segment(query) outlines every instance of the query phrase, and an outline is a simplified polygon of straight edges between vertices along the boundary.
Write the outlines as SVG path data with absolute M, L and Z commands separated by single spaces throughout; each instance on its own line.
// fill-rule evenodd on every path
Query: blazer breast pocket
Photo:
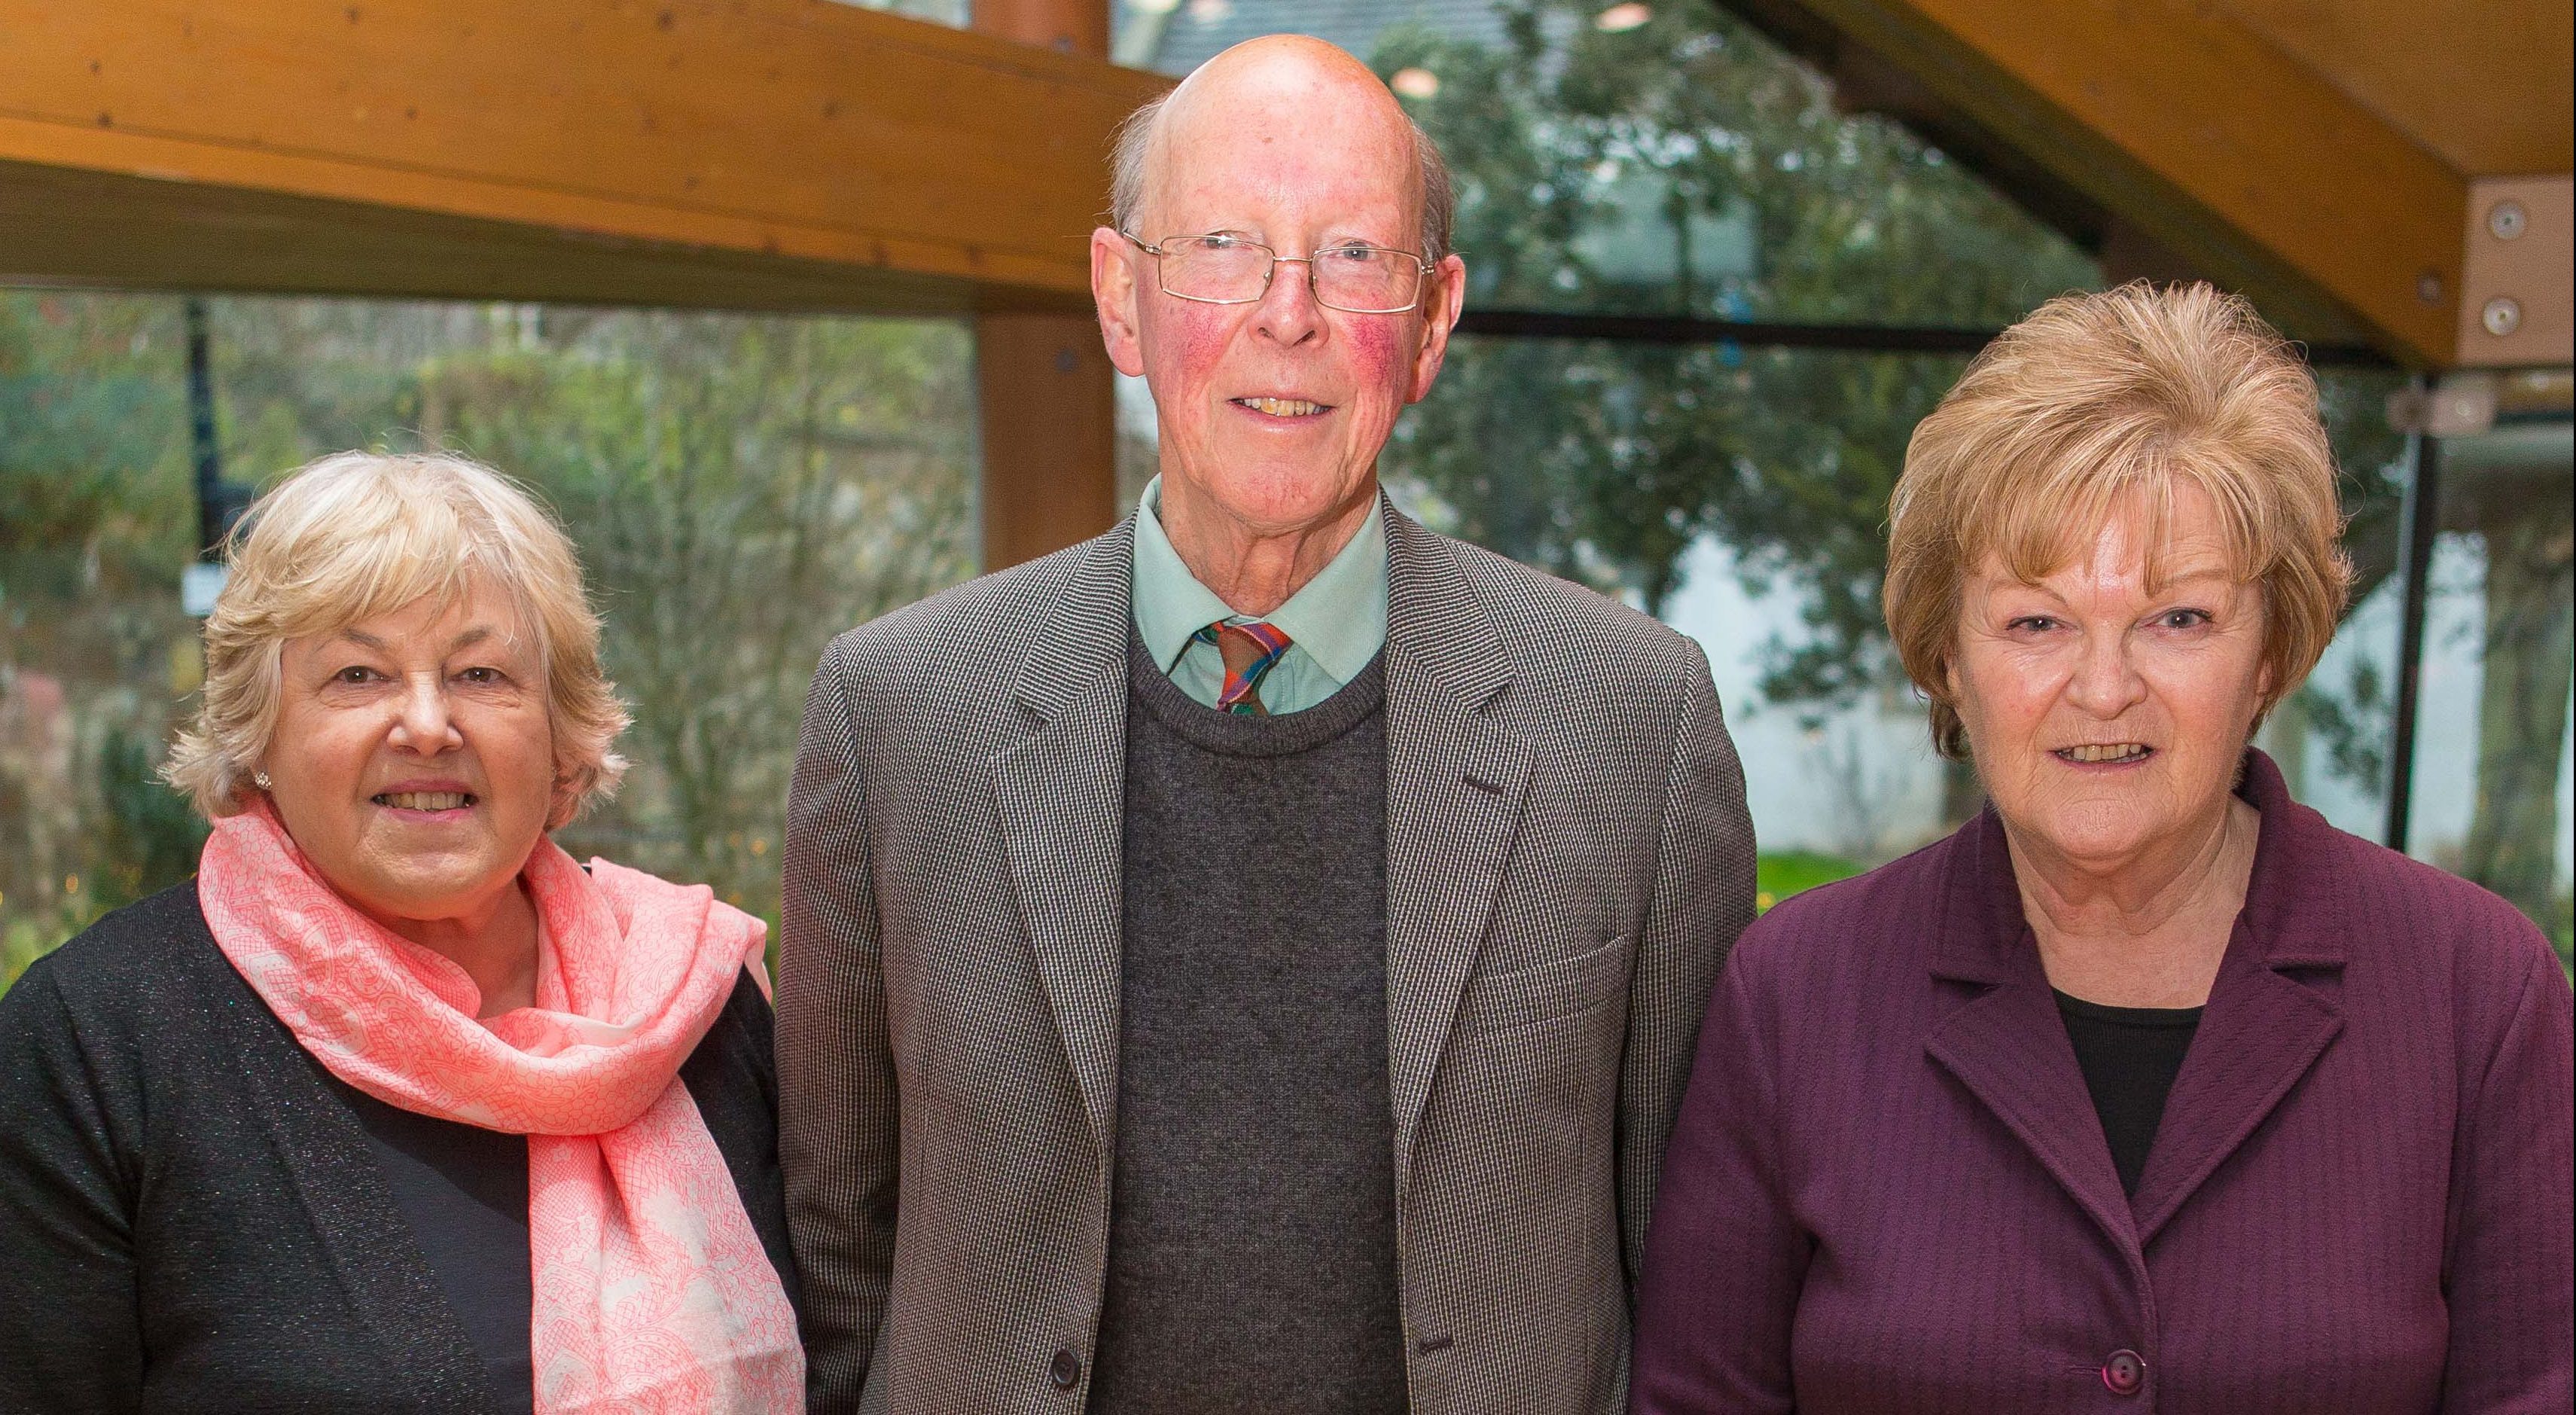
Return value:
M 1632 938 L 1624 933 L 1583 954 L 1471 978 L 1462 1000 L 1462 1021 L 1473 1031 L 1484 1034 L 1506 1031 L 1579 1013 L 1623 993 L 1627 986 Z

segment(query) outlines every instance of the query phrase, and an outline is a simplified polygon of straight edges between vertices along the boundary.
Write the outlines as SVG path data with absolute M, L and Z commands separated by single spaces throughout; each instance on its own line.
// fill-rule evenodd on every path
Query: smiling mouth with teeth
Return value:
M 473 804 L 476 798 L 468 793 L 444 792 L 405 792 L 401 793 L 381 793 L 370 798 L 374 803 L 398 809 L 430 811 L 439 811 L 459 809 Z
M 1236 405 L 1276 417 L 1298 417 L 1313 416 L 1329 410 L 1329 406 L 1306 400 L 1263 397 L 1231 399 Z
M 2054 755 L 2069 762 L 2088 764 L 2117 764 L 2143 760 L 2155 750 L 2139 743 L 2118 743 L 2114 744 L 2089 744 L 2055 750 Z

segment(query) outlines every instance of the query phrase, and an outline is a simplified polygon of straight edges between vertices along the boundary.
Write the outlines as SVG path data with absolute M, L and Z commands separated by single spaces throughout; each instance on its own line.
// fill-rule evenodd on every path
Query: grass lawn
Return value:
M 1801 891 L 1861 873 L 1865 867 L 1856 862 L 1840 857 L 1811 851 L 1765 852 L 1759 856 L 1757 870 L 1757 911 L 1766 911 L 1780 900 Z

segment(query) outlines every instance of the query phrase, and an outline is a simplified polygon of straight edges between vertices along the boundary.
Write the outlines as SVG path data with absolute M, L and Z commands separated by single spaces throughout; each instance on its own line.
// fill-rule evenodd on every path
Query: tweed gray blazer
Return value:
M 1102 1295 L 1116 1116 L 1130 522 L 1092 541 L 942 593 L 840 636 L 824 655 L 806 705 L 789 806 L 778 1027 L 783 1169 L 804 1294 L 814 1410 L 940 1415 L 1081 1410 Z M 1753 914 L 1754 844 L 1740 774 L 1702 651 L 1680 634 L 1612 601 L 1426 530 L 1389 506 L 1387 996 L 1401 1286 L 1411 1404 L 1416 1412 L 1617 1412 L 1625 1406 L 1632 1284 L 1704 1005 L 1728 948 Z

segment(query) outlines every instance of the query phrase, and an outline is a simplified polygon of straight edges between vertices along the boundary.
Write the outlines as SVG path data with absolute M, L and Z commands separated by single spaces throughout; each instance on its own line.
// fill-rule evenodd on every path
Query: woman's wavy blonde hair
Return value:
M 206 670 L 199 710 L 178 738 L 162 774 L 209 819 L 236 813 L 276 729 L 283 649 L 288 640 L 330 633 L 428 598 L 452 604 L 481 576 L 509 595 L 534 634 L 545 670 L 556 767 L 556 804 L 548 825 L 560 826 L 612 793 L 627 764 L 612 748 L 629 719 L 599 661 L 600 624 L 586 597 L 576 552 L 563 531 L 530 494 L 492 468 L 454 454 L 395 455 L 352 451 L 326 456 L 292 472 L 254 503 L 225 546 L 229 575 L 204 628 Z
M 1962 583 L 1992 553 L 2012 575 L 2032 583 L 2067 566 L 2119 506 L 2145 497 L 2151 545 L 2158 543 L 2177 487 L 2194 484 L 2216 504 L 2236 573 L 2263 589 L 2269 686 L 2256 722 L 2303 681 L 2332 637 L 2349 593 L 2351 567 L 2339 544 L 2343 525 L 2332 453 L 2321 422 L 2315 381 L 2303 359 L 2242 299 L 2197 282 L 2164 288 L 2135 281 L 2107 292 L 2060 297 L 2046 304 L 1990 344 L 1913 434 L 1892 502 L 1883 608 L 1892 639 L 1911 681 L 1928 697 L 1933 742 L 1946 757 L 1964 758 L 1967 738 L 1947 678 L 1958 641 Z

